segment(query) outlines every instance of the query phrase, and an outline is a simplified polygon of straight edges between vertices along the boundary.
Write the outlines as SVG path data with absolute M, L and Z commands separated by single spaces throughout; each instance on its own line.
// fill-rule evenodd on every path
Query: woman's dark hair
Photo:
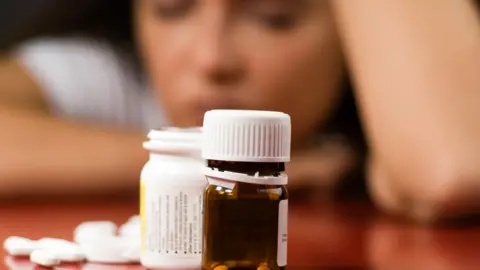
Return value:
M 1 51 L 9 50 L 19 43 L 29 39 L 41 36 L 84 36 L 108 42 L 118 49 L 127 52 L 133 49 L 132 4 L 133 0 L 117 0 L 113 1 L 105 0 L 87 0 L 75 1 L 53 0 L 35 0 L 43 2 L 40 9 L 36 12 L 30 12 L 29 16 L 22 22 L 16 25 L 12 25 L 13 29 L 9 35 L 1 37 L 0 48 Z M 22 0 L 17 0 L 17 5 L 22 7 Z
M 72 36 L 84 36 L 109 43 L 120 54 L 130 56 L 135 65 L 139 64 L 134 41 L 132 0 L 85 0 L 77 1 L 55 0 L 36 0 L 40 1 L 46 1 L 45 9 L 32 16 L 25 22 L 17 26 L 12 35 L 3 38 L 0 44 L 0 51 L 10 49 L 22 41 L 41 36 L 65 37 Z M 339 106 L 327 124 L 321 127 L 323 132 L 343 134 L 353 147 L 358 150 L 361 160 L 351 177 L 358 179 L 363 176 L 363 159 L 366 149 L 354 99 L 349 81 L 346 76 L 343 85 L 343 95 Z M 347 183 L 352 183 L 360 181 L 347 181 Z

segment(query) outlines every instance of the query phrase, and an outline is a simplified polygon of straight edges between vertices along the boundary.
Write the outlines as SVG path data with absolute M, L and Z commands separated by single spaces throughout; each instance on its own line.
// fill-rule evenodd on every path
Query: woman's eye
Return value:
M 272 29 L 275 30 L 287 30 L 291 28 L 295 25 L 296 21 L 296 19 L 290 14 L 282 14 L 278 13 L 280 14 L 273 14 L 265 15 L 267 14 L 261 15 L 257 15 L 257 17 L 260 21 L 263 24 L 267 27 Z
M 301 6 L 297 5 L 304 2 L 301 0 L 242 0 L 240 7 L 246 15 L 250 17 L 260 25 L 265 28 L 276 31 L 288 30 L 297 24 L 300 15 L 299 11 Z M 315 1 L 324 1 L 322 0 L 312 0 Z
M 154 1 L 153 6 L 152 4 L 154 13 L 158 18 L 163 19 L 174 19 L 180 17 L 184 15 L 190 10 L 192 2 L 191 0 L 178 0 L 174 1 L 165 1 L 169 3 L 162 3 L 162 1 Z

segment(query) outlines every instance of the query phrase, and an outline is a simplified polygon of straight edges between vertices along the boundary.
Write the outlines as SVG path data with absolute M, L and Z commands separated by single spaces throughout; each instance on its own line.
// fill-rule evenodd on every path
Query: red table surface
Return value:
M 433 228 L 423 227 L 393 220 L 381 215 L 366 202 L 315 202 L 313 203 L 290 203 L 289 215 L 288 269 L 343 269 L 347 268 L 362 269 L 400 269 L 404 270 L 425 269 L 439 270 L 480 269 L 480 226 L 452 225 Z M 43 237 L 57 237 L 71 240 L 73 230 L 79 223 L 89 220 L 111 220 L 120 225 L 132 215 L 138 213 L 138 203 L 134 201 L 117 202 L 65 203 L 51 202 L 23 204 L 6 203 L 0 204 L 0 240 L 13 235 L 37 239 Z M 90 270 L 127 269 L 144 269 L 137 265 L 110 265 L 88 264 L 86 265 L 65 265 L 54 269 L 83 269 Z M 12 258 L 3 253 L 5 261 L 4 269 L 41 269 L 25 260 Z

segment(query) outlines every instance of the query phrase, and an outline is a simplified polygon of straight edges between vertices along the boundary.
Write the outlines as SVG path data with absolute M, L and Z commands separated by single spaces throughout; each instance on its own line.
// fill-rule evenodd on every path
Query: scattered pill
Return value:
M 47 250 L 51 252 L 53 252 L 52 253 L 56 259 L 62 262 L 67 262 L 72 263 L 81 262 L 85 260 L 85 256 L 84 252 L 79 248 L 81 247 L 77 247 L 75 248 L 55 249 Z
M 90 221 L 79 224 L 74 231 L 75 243 L 64 239 L 44 237 L 36 241 L 27 238 L 15 236 L 7 238 L 4 242 L 4 248 L 11 256 L 29 256 L 31 262 L 41 266 L 48 267 L 56 266 L 62 262 L 73 263 L 86 261 L 90 263 L 85 264 L 92 266 L 92 263 L 111 264 L 140 263 L 140 217 L 137 215 L 129 218 L 126 223 L 119 228 L 119 236 L 116 235 L 117 227 L 112 221 Z
M 140 237 L 128 236 L 117 236 L 121 239 L 118 241 L 120 241 L 122 246 L 127 248 L 132 247 L 137 247 L 139 250 L 141 246 L 141 241 Z
M 138 246 L 132 246 L 128 248 L 125 248 L 123 252 L 122 251 L 122 256 L 130 262 L 135 263 L 139 263 L 140 261 L 140 247 Z
M 47 267 L 52 267 L 59 264 L 59 262 L 51 252 L 47 250 L 43 249 L 38 249 L 34 251 L 30 254 L 30 258 L 31 262 L 32 262 L 39 265 Z
M 9 254 L 13 256 L 29 256 L 36 248 L 36 242 L 27 238 L 15 236 L 11 236 L 6 239 L 5 240 L 3 244 L 4 248 L 5 251 Z
M 74 243 L 64 239 L 56 238 L 52 238 L 44 237 L 46 238 L 42 238 L 37 241 L 36 245 L 38 249 L 50 249 L 69 248 L 74 248 L 78 247 L 78 245 Z
M 122 225 L 121 225 L 119 229 L 119 235 L 122 236 L 130 236 L 139 237 L 140 239 L 141 231 L 141 227 L 139 223 L 126 223 Z
M 136 215 L 132 216 L 128 219 L 127 223 L 140 224 L 141 222 L 141 217 L 139 215 Z
M 122 251 L 122 256 L 128 260 L 133 263 L 138 263 L 140 262 L 141 248 L 141 241 L 140 237 L 134 237 L 130 236 L 124 237 L 120 236 L 121 240 L 121 245 L 123 252 Z
M 103 235 L 115 235 L 117 230 L 116 224 L 110 221 L 87 221 L 89 222 L 84 222 L 77 226 L 74 231 L 74 240 L 77 244 L 87 239 L 87 241 L 92 238 L 96 238 Z
M 102 263 L 130 263 L 130 260 L 123 256 L 127 246 L 128 246 L 128 242 L 121 238 L 113 235 L 106 235 L 95 238 L 90 238 L 89 240 L 85 240 L 80 243 L 81 248 L 84 253 L 85 257 L 89 262 Z
M 84 254 L 81 249 L 80 246 L 72 242 L 63 239 L 53 238 L 43 238 L 37 241 L 37 249 L 41 249 L 49 251 L 56 259 L 62 262 L 82 262 L 85 258 Z

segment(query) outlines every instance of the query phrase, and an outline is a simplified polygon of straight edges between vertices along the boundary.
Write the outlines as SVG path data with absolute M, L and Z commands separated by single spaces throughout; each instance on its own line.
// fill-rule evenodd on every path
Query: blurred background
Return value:
M 144 81 L 138 80 L 137 73 L 143 79 L 143 67 L 133 49 L 131 13 L 131 1 L 121 0 L 112 5 L 107 1 L 18 0 L 0 2 L 0 52 L 12 52 L 12 58 L 5 54 L 6 64 L 2 65 L 0 79 L 7 78 L 3 105 L 8 107 L 16 103 L 42 117 L 46 111 L 61 119 L 74 120 L 86 125 L 101 122 L 109 133 L 111 128 L 119 128 L 122 132 L 104 136 L 122 136 L 131 131 L 136 135 L 126 138 L 129 143 L 117 143 L 125 149 L 121 164 L 129 159 L 136 164 L 122 172 L 103 172 L 101 167 L 111 166 L 114 162 L 94 163 L 99 173 L 104 175 L 98 179 L 105 182 L 105 186 L 96 188 L 101 193 L 109 189 L 108 185 L 118 180 L 118 190 L 112 192 L 130 191 L 145 159 L 145 152 L 132 142 L 140 142 L 148 129 L 172 123 L 181 126 L 201 123 L 201 117 L 206 109 L 221 107 L 247 107 L 251 109 L 287 108 L 295 120 L 302 117 L 299 109 L 308 99 L 308 94 L 300 95 L 293 94 L 294 87 L 288 87 L 289 96 L 305 96 L 297 101 L 297 108 L 288 108 L 288 98 L 276 104 L 268 88 L 276 87 L 270 79 L 265 90 L 254 92 L 261 80 L 255 82 L 242 96 L 253 96 L 248 100 L 236 102 L 237 97 L 221 98 L 217 101 L 204 100 L 208 96 L 222 96 L 223 90 L 217 91 L 218 86 L 225 84 L 233 89 L 244 82 L 228 79 L 232 77 L 219 61 L 214 70 L 205 68 L 196 74 L 208 78 L 207 85 L 191 87 L 197 91 L 184 98 L 175 87 L 162 87 L 163 108 L 159 112 L 152 103 L 156 98 L 134 88 L 143 88 Z M 329 183 L 319 185 L 328 189 L 331 183 L 342 183 L 340 189 L 365 194 L 364 181 L 356 181 L 363 177 L 363 160 L 365 147 L 348 78 L 341 72 L 336 72 L 342 77 L 340 94 L 327 94 L 319 106 L 328 108 L 320 112 L 321 123 L 308 127 L 309 136 L 295 136 L 294 147 L 308 141 L 315 145 L 324 140 L 333 142 L 319 152 L 307 150 L 300 153 L 298 160 L 305 160 L 297 171 L 304 170 L 298 178 L 315 178 L 314 174 L 320 174 Z M 77 174 L 78 180 L 70 181 L 86 183 L 77 190 L 89 189 L 96 180 L 81 181 L 86 178 L 91 179 L 94 172 L 84 172 L 93 166 L 78 153 L 78 159 L 72 158 L 73 152 L 63 153 L 63 144 L 51 144 L 56 149 L 53 154 L 45 147 L 37 147 L 31 150 L 36 156 L 57 158 L 64 157 L 65 165 L 57 165 L 66 168 L 79 165 L 86 169 Z M 54 184 L 68 185 L 63 179 L 69 174 L 67 168 L 64 175 L 45 168 L 51 165 L 39 161 L 36 176 L 40 179 L 46 179 L 45 192 L 59 193 L 46 187 Z M 40 128 L 45 132 L 51 131 L 43 137 L 50 143 L 57 137 L 60 142 L 70 130 L 76 130 L 78 126 L 65 123 L 65 127 Z M 5 183 L 12 179 L 26 184 L 12 184 L 12 193 L 22 194 L 21 188 L 28 185 L 30 175 L 7 169 Z M 263 6 L 258 10 L 265 11 L 268 27 L 282 27 L 283 13 L 290 13 L 286 5 L 276 5 L 285 10 L 273 17 Z M 78 148 L 86 149 L 100 144 L 100 134 L 85 133 L 85 147 L 77 139 Z M 76 39 L 84 33 L 92 40 L 102 41 L 106 40 L 118 54 L 112 56 L 110 49 Z M 7 164 L 29 163 L 28 158 L 24 156 L 17 145 L 10 148 L 18 154 L 18 160 Z M 328 167 L 325 172 L 316 172 L 311 160 L 323 160 Z M 319 52 L 336 56 L 338 48 L 328 44 Z M 17 129 L 30 131 L 31 127 L 22 128 L 16 118 L 12 123 Z M 326 88 L 337 88 L 336 74 Z M 101 150 L 107 143 L 102 142 L 97 153 L 106 153 L 108 146 Z M 323 138 L 310 135 L 321 128 Z M 164 116 L 165 111 L 172 111 L 172 122 Z M 129 57 L 133 59 L 127 65 L 117 64 Z M 182 109 L 170 107 L 180 104 L 186 100 Z M 20 139 L 14 129 L 10 138 Z M 337 181 L 336 178 L 355 179 L 355 181 Z M 272 30 L 262 30 L 273 38 Z M 173 76 L 180 76 L 181 72 L 172 71 Z M 185 108 L 196 106 L 195 110 L 189 111 Z M 301 126 L 301 122 L 296 120 L 295 127 Z M 320 22 L 330 28 L 330 22 Z M 155 43 L 149 45 L 159 51 Z M 158 76 L 161 72 L 156 71 L 153 80 Z M 43 127 L 46 119 L 39 119 Z M 308 191 L 309 185 L 307 179 L 305 187 Z M 71 144 L 65 143 L 67 147 L 76 147 Z M 301 77 L 303 72 L 299 71 L 297 77 Z M 318 107 L 314 102 L 309 107 Z M 306 189 L 299 188 L 303 194 Z M 266 64 L 267 70 L 272 68 Z M 143 16 L 149 18 L 149 14 Z
M 0 1 L 0 48 L 4 50 L 5 49 L 14 42 L 32 33 L 33 25 L 37 25 L 42 23 L 39 19 L 44 18 L 45 14 L 51 11 L 59 1 L 51 0 L 22 0 L 18 1 Z M 75 1 L 79 3 L 83 1 Z
M 140 145 L 149 129 L 172 125 L 184 127 L 201 125 L 204 112 L 209 110 L 223 108 L 285 111 L 292 117 L 292 160 L 287 167 L 292 191 L 298 191 L 299 197 L 343 194 L 342 198 L 364 198 L 369 194 L 385 210 L 416 202 L 427 192 L 436 200 L 428 208 L 435 208 L 437 199 L 441 203 L 458 198 L 474 201 L 469 188 L 447 198 L 432 187 L 438 177 L 447 177 L 449 181 L 464 173 L 463 165 L 477 158 L 476 153 L 461 152 L 479 143 L 470 126 L 476 122 L 468 108 L 468 100 L 452 92 L 454 88 L 471 89 L 475 96 L 477 87 L 461 70 L 476 71 L 478 48 L 471 46 L 476 40 L 475 1 L 448 2 L 395 2 L 392 7 L 382 2 L 370 1 L 368 6 L 358 3 L 332 5 L 333 1 L 212 1 L 174 1 L 88 0 L 76 1 L 54 0 L 20 0 L 0 2 L 0 51 L 13 53 L 0 55 L 0 122 L 4 123 L 0 137 L 0 198 L 12 194 L 16 196 L 76 193 L 81 194 L 136 194 L 139 174 L 149 155 Z M 382 157 L 381 164 L 380 181 L 366 185 L 366 162 L 372 148 Z M 360 121 L 354 96 L 358 91 L 363 99 L 365 116 Z M 440 166 L 454 166 L 452 176 L 438 176 Z M 369 124 L 372 147 L 367 147 L 364 132 L 365 123 Z M 444 39 L 451 41 L 434 51 L 426 53 Z M 426 7 L 434 3 L 436 7 L 425 14 Z M 459 147 L 455 141 L 461 141 L 470 147 Z M 37 136 L 34 143 L 28 135 L 34 132 Z M 420 191 L 416 185 L 420 182 L 425 188 Z M 445 91 L 433 91 L 441 85 Z M 381 186 L 390 180 L 392 186 Z M 456 182 L 450 185 L 456 193 Z M 212 14 L 224 18 L 217 21 Z M 444 156 L 456 157 L 445 161 Z M 451 96 L 459 99 L 451 103 Z
M 253 34 L 241 42 L 251 54 L 249 60 L 263 72 L 250 81 L 231 59 L 230 48 L 220 51 L 206 29 L 176 35 L 169 20 L 182 11 L 148 5 L 141 13 L 150 31 L 143 41 L 153 82 L 163 86 L 151 91 L 145 81 L 138 55 L 114 54 L 107 48 L 73 40 L 43 40 L 43 36 L 61 36 L 85 31 L 95 38 L 104 38 L 121 53 L 132 52 L 132 31 L 129 0 L 5 0 L 0 2 L 0 181 L 0 199 L 28 200 L 38 196 L 42 199 L 72 199 L 74 195 L 91 200 L 95 195 L 110 204 L 99 208 L 94 204 L 82 207 L 77 221 L 65 214 L 65 223 L 72 224 L 82 219 L 119 212 L 118 221 L 136 211 L 139 174 L 148 157 L 141 145 L 148 129 L 176 123 L 180 125 L 199 124 L 204 111 L 212 108 L 227 107 L 257 109 L 271 108 L 288 109 L 292 116 L 295 136 L 292 162 L 288 165 L 291 196 L 299 206 L 292 208 L 294 255 L 294 261 L 315 265 L 318 259 L 337 262 L 352 257 L 357 265 L 371 260 L 382 266 L 400 265 L 406 255 L 420 269 L 459 269 L 458 263 L 471 261 L 471 265 L 478 265 L 478 256 L 467 252 L 478 250 L 479 229 L 450 228 L 434 231 L 410 225 L 396 215 L 419 221 L 433 221 L 448 212 L 454 216 L 479 212 L 479 146 L 478 109 L 478 86 L 472 78 L 478 78 L 478 47 L 458 45 L 471 51 L 457 50 L 456 41 L 478 42 L 475 24 L 455 30 L 445 17 L 461 25 L 466 22 L 454 15 L 471 10 L 455 1 L 442 1 L 442 11 L 452 16 L 435 16 L 440 6 L 422 10 L 396 17 L 397 23 L 372 23 L 359 37 L 379 38 L 379 50 L 359 50 L 367 55 L 358 70 L 371 68 L 373 76 L 363 80 L 386 91 L 367 95 L 372 101 L 364 107 L 375 105 L 371 117 L 378 133 L 376 149 L 383 151 L 382 160 L 396 172 L 395 177 L 377 176 L 367 189 L 366 160 L 369 154 L 358 115 L 349 74 L 331 15 L 322 5 L 310 13 L 309 21 L 319 22 L 314 26 L 299 23 L 300 30 L 318 32 L 318 40 L 306 35 L 293 35 L 289 28 L 291 21 L 302 19 L 289 9 L 295 1 L 261 1 L 274 6 L 254 6 L 255 10 L 247 20 Z M 424 23 L 427 17 L 435 24 L 425 28 L 438 52 L 434 59 L 445 66 L 431 65 L 430 78 L 410 71 L 426 63 L 420 62 L 429 50 L 420 47 L 421 54 L 409 55 L 404 48 L 392 46 L 401 43 L 394 30 L 410 30 Z M 58 206 L 65 213 L 71 210 L 66 205 L 23 207 L 2 203 L 3 223 L 23 234 L 21 223 L 32 215 L 41 229 L 30 227 L 34 237 L 56 230 L 49 219 L 59 218 L 54 210 L 47 219 L 43 215 Z M 42 37 L 22 48 L 20 61 L 28 68 L 20 72 L 20 65 L 11 61 L 1 62 L 13 48 L 40 33 Z M 358 8 L 349 13 L 371 19 L 369 12 L 376 12 L 376 8 L 361 10 L 361 0 L 355 2 Z M 171 121 L 152 103 L 159 100 L 151 92 L 161 95 L 163 108 L 173 116 Z M 205 43 L 195 42 L 177 51 L 177 41 L 194 37 Z M 110 200 L 116 196 L 129 197 L 128 204 L 113 205 Z M 457 175 L 463 176 L 467 168 L 470 182 L 461 182 Z M 470 90 L 469 99 L 462 98 L 459 89 Z M 460 68 L 446 64 L 453 59 L 464 65 Z M 389 70 L 396 62 L 413 64 Z M 422 89 L 427 90 L 417 103 L 415 97 Z M 451 189 L 444 189 L 438 180 L 446 181 Z M 142 1 L 142 3 L 168 3 L 176 1 Z M 378 8 L 395 13 L 386 4 Z M 382 212 L 392 213 L 393 219 L 383 217 Z M 356 46 L 366 41 L 355 36 Z M 342 19 L 354 26 L 361 25 L 352 20 Z M 128 57 L 129 67 L 121 66 Z M 362 31 L 350 31 L 351 37 Z M 52 98 L 38 102 L 48 94 Z M 304 253 L 304 245 L 313 245 Z M 376 16 L 387 21 L 390 16 Z M 439 103 L 429 107 L 432 100 Z M 189 61 L 181 61 L 186 54 Z M 63 237 L 71 232 L 65 229 Z
M 122 7 L 117 9 L 114 6 L 108 13 L 106 2 L 87 0 L 79 1 L 43 0 L 21 0 L 19 1 L 2 1 L 0 11 L 0 49 L 4 50 L 9 49 L 20 42 L 24 42 L 30 38 L 37 38 L 47 36 L 51 36 L 77 34 L 77 30 L 91 25 L 97 28 L 101 28 L 103 23 L 117 16 L 121 17 L 122 15 L 117 14 L 119 9 L 124 8 L 129 1 L 121 0 L 117 6 Z M 121 29 L 125 26 L 126 22 L 119 22 L 118 28 Z

